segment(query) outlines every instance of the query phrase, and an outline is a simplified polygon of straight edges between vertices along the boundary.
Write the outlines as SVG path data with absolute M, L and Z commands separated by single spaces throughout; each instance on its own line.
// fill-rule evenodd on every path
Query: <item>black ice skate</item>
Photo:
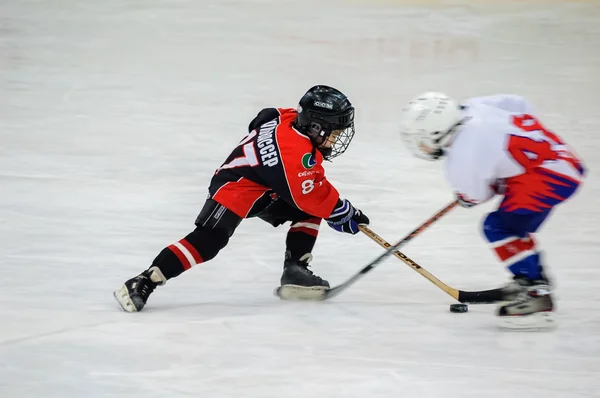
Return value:
M 134 312 L 141 311 L 144 307 L 150 295 L 158 285 L 163 285 L 166 283 L 166 279 L 158 267 L 152 267 L 139 275 L 125 282 L 125 284 L 120 288 L 114 291 L 114 296 L 124 310 L 128 312 Z
M 322 291 L 330 288 L 329 283 L 318 276 L 308 269 L 309 263 L 312 259 L 312 255 L 309 252 L 296 261 L 292 260 L 286 254 L 286 259 L 284 263 L 284 270 L 281 279 L 281 285 L 275 292 L 280 298 L 288 300 L 314 300 L 322 296 Z
M 513 300 L 503 304 L 498 309 L 498 315 L 501 321 L 503 327 L 514 329 L 529 329 L 546 328 L 554 326 L 553 312 L 554 306 L 551 294 L 551 287 L 547 280 L 543 279 L 539 280 L 531 280 L 524 277 L 516 277 L 514 283 L 520 285 L 520 292 L 516 294 Z

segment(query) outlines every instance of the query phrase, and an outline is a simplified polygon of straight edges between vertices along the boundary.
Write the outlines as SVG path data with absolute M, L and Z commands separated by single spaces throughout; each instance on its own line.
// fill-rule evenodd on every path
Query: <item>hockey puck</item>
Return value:
M 451 304 L 450 307 L 450 311 L 454 313 L 464 313 L 468 312 L 468 306 L 465 304 Z

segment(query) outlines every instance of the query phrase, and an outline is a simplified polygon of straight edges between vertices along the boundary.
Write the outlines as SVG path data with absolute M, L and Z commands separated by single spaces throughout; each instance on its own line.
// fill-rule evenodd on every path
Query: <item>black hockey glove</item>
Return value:
M 343 200 L 339 200 L 330 217 L 326 220 L 329 226 L 339 232 L 349 233 L 353 235 L 359 233 L 359 225 L 369 225 L 370 221 L 368 217 L 359 210 L 353 207 L 351 203 L 345 199 Z

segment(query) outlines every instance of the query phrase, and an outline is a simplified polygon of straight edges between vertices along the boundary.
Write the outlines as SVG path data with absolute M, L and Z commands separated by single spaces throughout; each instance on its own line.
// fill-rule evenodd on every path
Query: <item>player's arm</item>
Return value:
M 488 180 L 478 181 L 474 179 L 472 182 L 465 184 L 455 185 L 454 188 L 457 200 L 462 207 L 469 208 L 487 201 L 493 197 L 497 193 L 501 193 L 503 188 L 502 184 L 502 180 L 492 181 Z
M 461 206 L 468 208 L 486 202 L 502 190 L 501 181 L 496 178 L 493 166 L 493 161 L 492 157 L 480 150 L 479 152 L 472 153 L 466 156 L 455 157 L 446 164 L 446 175 L 452 187 Z
M 306 213 L 326 220 L 329 226 L 338 231 L 353 234 L 359 233 L 359 225 L 369 225 L 370 220 L 363 212 L 355 208 L 347 199 L 341 199 L 337 190 L 325 177 L 319 178 L 311 177 L 323 170 L 321 165 L 315 165 L 313 170 L 295 167 L 293 162 L 287 161 L 285 165 L 285 174 L 272 173 L 268 179 L 270 187 L 284 200 Z M 302 164 L 299 158 L 297 164 Z M 310 174 L 312 170 L 315 174 Z
M 276 119 L 260 125 L 254 148 L 259 164 L 255 171 L 262 184 L 266 185 L 271 189 L 282 199 L 306 213 L 321 218 L 328 218 L 339 200 L 339 193 L 325 177 L 321 164 L 316 162 L 316 154 L 311 154 L 313 146 L 307 137 L 294 136 L 297 132 L 280 124 Z M 254 126 L 256 122 L 250 123 L 250 128 Z
M 317 155 L 308 153 L 299 157 L 296 152 L 283 150 L 282 156 L 287 174 L 287 180 L 291 199 L 296 206 L 305 212 L 325 219 L 330 227 L 340 232 L 355 234 L 359 232 L 359 225 L 368 225 L 370 220 L 363 212 L 356 208 L 347 199 L 341 199 L 337 190 L 326 178 L 321 164 L 315 164 L 312 168 L 307 170 L 304 165 L 303 158 L 308 158 Z

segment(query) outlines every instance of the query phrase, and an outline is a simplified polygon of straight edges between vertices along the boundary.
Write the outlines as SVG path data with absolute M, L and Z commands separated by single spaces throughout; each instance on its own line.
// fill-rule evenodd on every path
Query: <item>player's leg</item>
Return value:
M 313 258 L 311 254 L 317 239 L 320 225 L 322 219 L 305 214 L 301 219 L 293 220 L 286 236 L 286 247 L 284 265 L 284 269 L 280 281 L 282 285 L 321 286 L 324 288 L 329 288 L 329 283 L 313 273 L 308 267 Z
M 196 229 L 182 239 L 164 248 L 154 260 L 149 268 L 135 277 L 125 282 L 123 286 L 114 292 L 115 298 L 128 313 L 142 310 L 150 295 L 158 285 L 163 285 L 170 279 L 176 277 L 193 266 L 210 260 L 216 256 L 221 249 L 225 247 L 242 219 L 231 211 L 213 200 L 208 199 L 195 222 Z
M 550 214 L 550 210 L 526 214 L 517 214 L 499 210 L 489 214 L 484 223 L 484 232 L 496 254 L 514 276 L 513 282 L 504 289 L 511 291 L 513 297 L 505 297 L 508 301 L 500 305 L 497 310 L 497 314 L 500 318 L 501 326 L 511 328 L 541 328 L 553 326 L 553 315 L 554 306 L 550 283 L 544 274 L 540 258 L 540 248 L 532 235 Z
M 488 214 L 483 224 L 484 233 L 491 247 L 497 256 L 515 277 L 524 277 L 530 279 L 544 279 L 538 244 L 532 235 L 549 215 L 550 210 L 528 214 L 517 214 L 500 210 Z
M 281 279 L 281 286 L 287 285 L 310 288 L 313 289 L 325 289 L 329 287 L 329 283 L 313 273 L 309 268 L 309 264 L 312 259 L 312 251 L 317 240 L 321 219 L 305 213 L 293 206 L 280 199 L 274 202 L 265 210 L 258 215 L 258 217 L 276 227 L 289 221 L 291 224 L 286 237 L 286 247 L 284 259 L 284 268 Z
M 532 234 L 536 231 L 549 214 L 550 210 L 527 214 L 518 214 L 499 210 L 489 214 L 484 221 L 484 233 L 496 255 L 514 276 L 513 282 L 505 289 L 510 291 L 513 295 L 507 296 L 509 302 L 499 307 L 498 316 L 505 316 L 526 315 L 549 312 L 553 310 L 553 304 L 548 280 L 544 274 L 540 258 L 540 250 Z
M 550 283 L 544 273 L 540 257 L 540 247 L 532 235 L 546 219 L 555 206 L 571 197 L 579 186 L 579 182 L 544 170 L 533 170 L 525 174 L 506 180 L 505 196 L 498 210 L 489 214 L 484 223 L 484 233 L 497 255 L 514 275 L 514 282 L 508 287 L 513 289 L 514 296 L 509 298 L 509 302 L 499 307 L 498 314 L 508 326 L 515 327 L 539 326 L 551 321 L 550 315 L 554 308 Z

